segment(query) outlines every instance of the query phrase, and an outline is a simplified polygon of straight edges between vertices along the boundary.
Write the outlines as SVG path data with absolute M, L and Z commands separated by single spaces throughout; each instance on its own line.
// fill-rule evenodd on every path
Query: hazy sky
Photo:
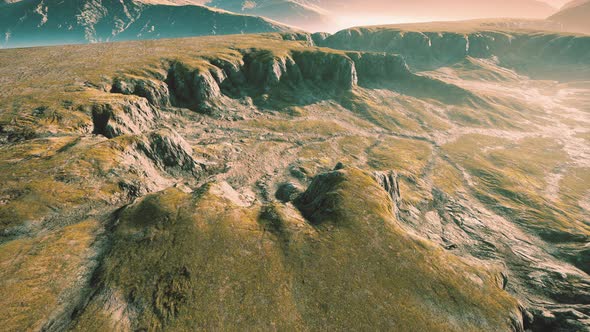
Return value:
M 323 31 L 333 32 L 340 29 L 353 26 L 366 25 L 396 24 L 401 23 L 488 18 L 511 18 L 544 19 L 552 15 L 565 3 L 570 0 L 216 0 L 216 6 L 233 10 L 244 4 L 249 4 L 251 9 L 259 7 L 261 11 L 251 10 L 246 13 L 267 16 L 264 8 L 269 8 L 273 4 L 283 1 L 291 1 L 308 5 L 312 8 L 320 8 L 319 13 L 325 14 L 327 24 L 322 27 Z M 302 22 L 290 20 L 289 24 L 310 29 L 304 25 L 308 16 L 302 14 Z M 274 11 L 268 16 L 281 22 L 281 13 Z M 206 4 L 211 0 L 166 0 L 175 2 L 190 1 L 198 1 Z M 284 13 L 287 17 L 290 13 Z
M 570 1 L 571 0 L 546 0 L 544 1 L 557 8 L 563 7 L 562 6 L 566 3 Z
M 557 8 L 560 7 L 571 0 L 539 0 L 539 1 L 547 3 Z M 410 0 L 388 0 L 383 2 L 391 4 L 395 2 L 398 3 L 412 3 L 416 1 Z M 184 1 L 196 3 L 205 4 L 211 0 L 185 0 Z M 371 0 L 367 1 L 368 0 L 352 0 L 362 4 L 366 4 L 367 2 L 371 2 Z M 469 5 L 474 1 L 470 0 L 464 0 L 464 2 L 467 7 Z M 319 2 L 317 3 L 325 2 L 329 2 L 325 0 L 319 0 L 315 1 L 313 0 L 309 1 L 306 2 Z M 445 3 L 445 0 L 439 0 L 438 3 Z M 176 0 L 176 2 L 182 2 L 183 0 Z M 242 1 L 240 0 L 227 0 L 230 1 Z M 348 2 L 347 0 L 343 0 L 340 2 Z M 491 0 L 489 2 L 493 3 L 495 1 Z M 339 2 L 337 1 L 331 1 L 334 2 Z M 514 0 L 517 1 L 519 0 Z

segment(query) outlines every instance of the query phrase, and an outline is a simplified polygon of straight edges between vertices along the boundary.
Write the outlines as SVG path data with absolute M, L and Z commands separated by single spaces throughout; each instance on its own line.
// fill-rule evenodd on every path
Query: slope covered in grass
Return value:
M 192 195 L 170 190 L 145 198 L 125 210 L 114 234 L 113 245 L 99 273 L 100 291 L 82 313 L 76 325 L 79 330 L 111 329 L 118 326 L 128 329 L 296 329 L 396 329 L 467 330 L 513 329 L 517 323 L 510 319 L 517 311 L 516 304 L 497 284 L 493 273 L 482 267 L 470 266 L 423 241 L 409 236 L 400 229 L 391 213 L 392 203 L 386 193 L 368 174 L 354 168 L 319 175 L 297 204 L 311 220 L 306 220 L 290 206 L 276 205 L 241 207 L 224 196 L 233 195 L 226 187 L 211 183 Z M 120 316 L 113 318 L 113 311 L 121 312 Z

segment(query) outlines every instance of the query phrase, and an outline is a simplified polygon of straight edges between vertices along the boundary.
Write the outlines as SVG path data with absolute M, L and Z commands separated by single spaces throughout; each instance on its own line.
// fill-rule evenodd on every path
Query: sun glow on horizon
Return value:
M 341 15 L 336 18 L 334 26 L 326 32 L 333 33 L 343 29 L 360 26 L 390 25 L 396 24 L 419 23 L 437 21 L 441 21 L 441 18 L 429 17 L 403 17 L 387 15 L 380 16 L 372 15 L 359 16 L 349 15 Z

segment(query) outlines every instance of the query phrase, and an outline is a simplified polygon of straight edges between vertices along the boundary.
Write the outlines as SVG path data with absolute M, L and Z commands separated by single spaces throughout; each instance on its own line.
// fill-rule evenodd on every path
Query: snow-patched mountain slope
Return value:
M 303 28 L 310 31 L 319 31 L 335 24 L 334 19 L 331 15 L 328 10 L 321 8 L 321 4 L 314 4 L 307 1 L 295 0 L 259 0 L 255 1 L 247 0 L 239 1 L 213 0 L 207 3 L 208 6 L 224 9 L 233 12 L 261 16 Z
M 140 2 L 129 0 L 86 0 L 82 1 L 68 0 L 26 0 L 9 4 L 5 4 L 0 12 L 0 46 L 11 47 L 125 40 L 195 36 L 205 35 L 267 32 L 288 30 L 289 28 L 262 18 L 229 13 L 198 5 L 181 5 L 185 2 L 171 1 L 169 5 L 161 1 Z
M 234 12 L 245 13 L 268 17 L 278 21 L 302 27 L 308 30 L 317 31 L 332 31 L 338 28 L 343 28 L 358 24 L 381 24 L 412 20 L 419 21 L 465 19 L 506 17 L 515 18 L 545 18 L 558 10 L 545 2 L 533 0 L 518 0 L 514 1 L 506 0 L 489 1 L 477 0 L 472 1 L 458 0 L 438 1 L 432 0 L 399 1 L 369 0 L 365 1 L 349 0 L 241 0 L 237 1 L 227 0 L 212 0 L 207 4 L 214 7 L 221 8 Z

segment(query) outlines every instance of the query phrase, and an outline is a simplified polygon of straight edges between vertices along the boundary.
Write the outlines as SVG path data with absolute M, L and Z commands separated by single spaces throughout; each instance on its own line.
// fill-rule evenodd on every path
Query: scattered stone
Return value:
M 341 170 L 345 168 L 345 166 L 342 162 L 338 162 L 334 168 L 333 170 L 338 171 L 336 170 Z
M 289 182 L 280 184 L 275 194 L 275 197 L 279 200 L 284 203 L 293 201 L 297 196 L 301 194 L 302 190 L 295 185 L 294 183 Z
M 300 166 L 291 166 L 289 170 L 290 174 L 294 177 L 300 180 L 307 180 L 308 178 L 308 171 L 304 168 Z
M 385 190 L 389 195 L 393 202 L 396 204 L 400 201 L 401 195 L 398 180 L 398 176 L 396 172 L 392 171 L 385 172 L 374 172 L 373 175 L 375 179 Z

